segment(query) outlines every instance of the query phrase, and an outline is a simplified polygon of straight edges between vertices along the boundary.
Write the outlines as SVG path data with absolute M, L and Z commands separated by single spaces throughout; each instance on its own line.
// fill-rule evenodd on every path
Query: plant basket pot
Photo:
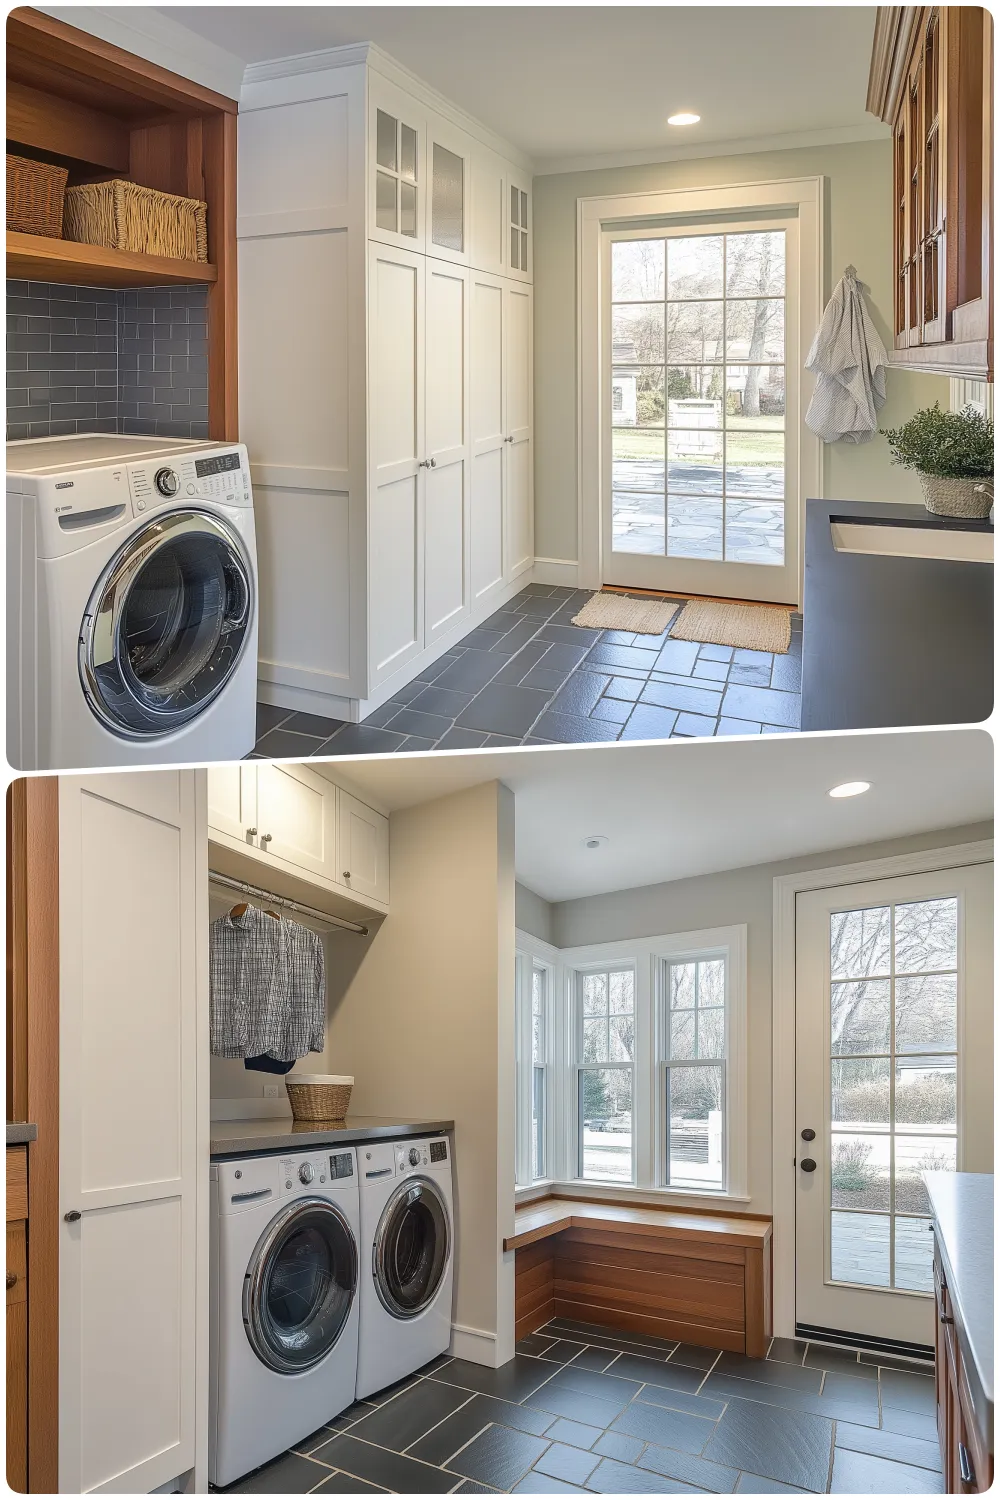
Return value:
M 285 1080 L 286 1089 L 294 1121 L 324 1123 L 342 1121 L 347 1115 L 354 1081 L 353 1077 L 332 1075 L 302 1075 L 288 1074 Z
M 957 517 L 982 519 L 989 516 L 993 503 L 993 479 L 978 479 L 945 477 L 920 473 L 926 509 L 933 514 Z

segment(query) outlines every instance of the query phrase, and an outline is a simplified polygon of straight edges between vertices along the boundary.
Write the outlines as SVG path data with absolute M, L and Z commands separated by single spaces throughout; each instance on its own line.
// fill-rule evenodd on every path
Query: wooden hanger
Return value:
M 241 918 L 248 909 L 248 903 L 244 902 L 236 905 L 232 908 L 229 913 L 231 920 L 235 920 Z M 280 915 L 276 912 L 267 909 L 263 909 L 267 915 L 277 921 L 281 920 Z

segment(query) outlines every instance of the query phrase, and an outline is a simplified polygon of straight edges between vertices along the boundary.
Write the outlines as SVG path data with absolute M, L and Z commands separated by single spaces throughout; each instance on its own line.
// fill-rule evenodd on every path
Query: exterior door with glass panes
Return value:
M 605 230 L 603 237 L 602 356 L 602 471 L 603 583 L 681 593 L 798 604 L 799 592 L 798 238 L 796 221 L 770 218 L 708 226 Z
M 931 1221 L 924 1172 L 992 1172 L 993 1086 L 992 864 L 979 865 L 799 894 L 796 915 L 796 1140 L 790 1147 L 796 1178 L 796 1325 L 800 1333 L 817 1328 L 924 1346 L 934 1343 Z

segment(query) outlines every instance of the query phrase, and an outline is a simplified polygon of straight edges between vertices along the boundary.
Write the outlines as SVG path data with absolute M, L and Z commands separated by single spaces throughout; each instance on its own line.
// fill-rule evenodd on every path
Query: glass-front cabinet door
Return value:
M 369 237 L 419 250 L 424 248 L 427 200 L 426 122 L 423 113 L 407 96 L 383 79 L 370 73 L 369 157 L 370 169 L 369 196 Z
M 426 254 L 468 265 L 470 257 L 471 140 L 461 132 L 434 116 L 429 116 L 427 126 L 427 174 L 429 197 L 429 216 L 426 228 Z
M 515 279 L 530 281 L 533 274 L 533 259 L 531 241 L 533 227 L 531 223 L 531 177 L 511 171 L 507 178 L 505 201 L 505 210 L 508 227 L 506 246 L 508 261 L 508 274 Z

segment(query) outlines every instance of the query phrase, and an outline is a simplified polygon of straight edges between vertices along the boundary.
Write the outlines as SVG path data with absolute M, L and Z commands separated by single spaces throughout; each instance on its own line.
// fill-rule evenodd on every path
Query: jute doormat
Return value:
M 679 605 L 675 602 L 656 599 L 640 599 L 621 595 L 598 592 L 591 597 L 572 621 L 574 625 L 586 628 L 613 630 L 638 634 L 661 635 L 667 628 L 677 612 Z
M 791 627 L 789 610 L 776 606 L 734 604 L 703 601 L 691 601 L 685 605 L 671 632 L 671 638 L 787 655 L 790 642 Z

